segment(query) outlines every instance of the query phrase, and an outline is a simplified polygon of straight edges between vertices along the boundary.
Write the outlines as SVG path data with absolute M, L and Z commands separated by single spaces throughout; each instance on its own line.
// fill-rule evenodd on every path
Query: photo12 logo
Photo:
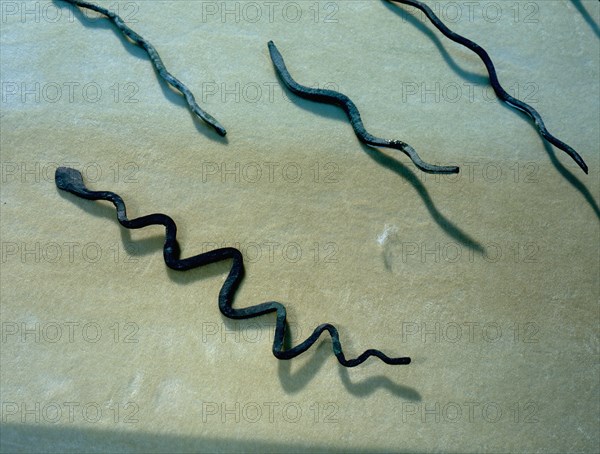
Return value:
M 316 423 L 334 424 L 339 422 L 339 404 L 332 402 L 315 402 L 311 403 L 289 402 L 241 402 L 202 402 L 201 411 L 201 418 L 203 423 L 255 423 L 305 423 L 309 422 Z
M 116 82 L 104 85 L 94 81 L 46 81 L 42 82 L 36 81 L 2 81 L 1 86 L 1 96 L 2 104 L 10 105 L 27 104 L 40 104 L 44 103 L 53 104 L 70 104 L 74 103 L 97 104 L 103 101 L 107 103 L 138 103 L 139 84 L 132 82 Z
M 403 103 L 413 102 L 430 103 L 458 103 L 462 101 L 472 103 L 483 101 L 489 103 L 497 103 L 498 99 L 492 86 L 476 84 L 465 82 L 461 84 L 456 82 L 449 82 L 445 83 L 437 81 L 433 82 L 415 81 L 405 81 L 400 84 L 400 91 Z M 533 82 L 520 83 L 515 83 L 506 88 L 508 93 L 514 97 L 519 99 L 529 104 L 534 104 L 539 102 L 539 85 Z
M 0 175 L 2 184 L 13 183 L 21 183 L 25 184 L 40 183 L 54 183 L 56 169 L 59 167 L 69 167 L 77 169 L 82 175 L 85 181 L 89 183 L 96 183 L 103 180 L 109 181 L 112 183 L 138 183 L 138 174 L 140 170 L 140 166 L 134 162 L 126 162 L 122 163 L 118 162 L 107 163 L 93 162 L 73 162 L 11 161 L 2 161 Z
M 276 323 L 268 323 L 249 320 L 244 322 L 234 321 L 227 324 L 221 322 L 220 324 L 215 322 L 202 322 L 201 327 L 201 338 L 202 343 L 213 343 L 217 342 L 224 343 L 228 342 L 239 343 L 258 343 L 268 339 L 270 343 L 275 336 L 275 332 L 277 327 Z M 303 329 L 297 324 L 290 321 L 287 325 L 287 338 L 298 339 L 303 337 Z M 307 331 L 312 332 L 312 328 Z
M 229 242 L 224 241 L 219 243 L 215 242 L 205 242 L 201 244 L 201 252 L 205 253 L 220 248 L 233 247 L 241 251 L 246 262 L 251 263 L 255 263 L 261 261 L 268 261 L 268 263 L 282 262 L 289 263 L 297 263 L 301 261 L 309 261 L 316 264 L 330 264 L 339 262 L 339 246 L 334 242 L 327 242 L 323 243 L 315 242 L 303 246 L 299 243 L 295 242 L 282 243 L 277 241 L 270 241 Z
M 448 343 L 452 344 L 461 343 L 499 343 L 505 341 L 514 344 L 536 344 L 540 343 L 541 329 L 540 325 L 534 322 L 511 323 L 505 324 L 499 322 L 489 321 L 482 322 L 470 321 L 459 322 L 455 321 L 440 322 L 436 321 L 404 321 L 400 323 L 401 339 L 402 343 Z M 389 325 L 390 330 L 397 329 L 398 322 Z
M 433 263 L 440 264 L 469 263 L 488 263 L 492 264 L 503 262 L 518 264 L 529 264 L 541 262 L 541 246 L 532 241 L 520 242 L 509 242 L 503 243 L 490 241 L 483 244 L 481 253 L 477 253 L 471 248 L 466 247 L 457 242 L 423 242 L 401 241 L 391 243 L 386 252 L 386 260 L 391 264 L 398 262 L 403 264 L 410 263 Z
M 0 19 L 3 24 L 15 22 L 26 23 L 28 22 L 39 23 L 45 22 L 50 23 L 56 23 L 61 21 L 72 23 L 76 21 L 76 18 L 80 19 L 87 23 L 93 22 L 106 16 L 89 10 L 85 8 L 79 8 L 75 5 L 64 1 L 2 1 L 0 4 Z M 119 1 L 113 0 L 109 2 L 102 1 L 98 3 L 104 8 L 115 14 L 119 15 L 124 22 L 130 24 L 138 22 L 136 18 L 139 8 L 139 3 L 130 1 Z
M 81 243 L 77 242 L 26 242 L 3 241 L 0 245 L 1 254 L 0 263 L 18 262 L 31 264 L 36 263 L 97 263 L 102 261 L 117 263 L 134 263 L 138 262 L 139 247 L 134 242 L 123 244 L 116 242 L 103 246 L 96 242 Z
M 259 183 L 289 183 L 296 184 L 303 180 L 315 183 L 331 184 L 340 182 L 340 165 L 335 162 L 299 162 L 289 161 L 285 162 L 273 161 L 225 162 L 203 161 L 201 165 L 201 182 L 240 183 L 254 184 Z
M 3 401 L 1 405 L 1 423 L 43 424 L 80 423 L 119 423 L 131 424 L 139 422 L 137 415 L 139 408 L 138 404 L 134 402 L 119 403 L 111 402 L 100 403 L 96 402 L 79 402 L 75 401 L 63 402 L 25 402 Z
M 533 161 L 515 162 L 503 161 L 489 161 L 481 162 L 468 161 L 460 163 L 452 162 L 446 163 L 460 166 L 460 172 L 456 174 L 429 174 L 421 172 L 418 177 L 424 182 L 430 183 L 434 182 L 443 184 L 462 183 L 489 184 L 494 185 L 502 183 L 527 184 L 536 184 L 540 182 L 540 163 Z
M 473 423 L 497 423 L 503 421 L 507 421 L 518 424 L 523 423 L 539 423 L 539 405 L 534 401 L 516 402 L 504 406 L 497 402 L 488 402 L 469 401 L 465 402 L 423 402 L 419 403 L 403 402 L 401 406 L 401 423 L 413 422 L 428 423 L 446 423 L 455 424 L 460 422 Z
M 3 321 L 1 325 L 1 338 L 2 344 L 13 343 L 56 344 L 74 343 L 81 342 L 88 344 L 98 344 L 102 340 L 113 343 L 130 343 L 135 344 L 139 343 L 138 333 L 140 328 L 136 322 L 122 322 L 106 323 L 75 321 L 69 321 L 59 322 L 55 321 L 42 323 L 41 322 Z
M 308 1 L 295 2 L 291 1 L 202 1 L 200 5 L 202 23 L 210 22 L 233 23 L 238 23 L 242 22 L 251 23 L 265 22 L 270 23 L 279 22 L 292 23 L 334 24 L 339 22 L 338 17 L 340 6 L 338 2 L 326 1 L 328 2 Z
M 267 81 L 260 83 L 251 81 L 245 82 L 223 82 L 219 83 L 212 81 L 202 83 L 201 92 L 201 97 L 203 104 L 213 100 L 219 100 L 223 103 L 239 103 L 243 102 L 253 104 L 261 102 L 272 103 L 276 102 L 280 97 L 290 103 L 294 103 L 287 95 L 280 83 L 272 81 Z M 339 91 L 339 87 L 337 83 L 331 82 L 320 84 L 316 82 L 310 86 L 310 88 Z
M 490 23 L 497 23 L 501 21 L 510 21 L 511 23 L 536 24 L 540 23 L 540 6 L 537 2 L 529 1 L 476 1 L 466 0 L 462 1 L 426 2 L 430 9 L 445 23 L 473 22 L 484 21 Z M 416 8 L 398 8 L 400 15 L 404 21 L 414 20 L 412 17 L 427 21 L 425 14 L 420 10 Z

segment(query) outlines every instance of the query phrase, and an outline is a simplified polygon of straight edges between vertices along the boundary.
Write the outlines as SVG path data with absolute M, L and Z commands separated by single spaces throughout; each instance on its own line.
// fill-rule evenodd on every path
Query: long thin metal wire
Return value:
M 272 350 L 275 357 L 281 360 L 288 360 L 297 356 L 309 349 L 326 330 L 330 334 L 333 344 L 333 351 L 340 364 L 347 367 L 353 367 L 362 363 L 371 356 L 375 356 L 384 362 L 393 365 L 410 364 L 410 357 L 391 358 L 377 349 L 370 349 L 353 359 L 347 359 L 343 352 L 337 329 L 329 323 L 319 325 L 307 339 L 295 347 L 283 350 L 287 324 L 285 307 L 280 303 L 272 301 L 236 310 L 232 306 L 235 294 L 244 276 L 243 256 L 239 250 L 234 248 L 221 248 L 180 260 L 180 250 L 176 238 L 177 227 L 172 218 L 162 213 L 152 214 L 129 220 L 127 216 L 125 203 L 119 195 L 106 191 L 91 191 L 86 188 L 81 173 L 73 168 L 59 167 L 55 173 L 55 181 L 58 188 L 88 200 L 104 200 L 112 202 L 117 211 L 117 219 L 122 226 L 129 229 L 137 229 L 152 225 L 163 225 L 165 229 L 165 241 L 163 249 L 164 261 L 169 268 L 180 271 L 184 271 L 221 261 L 231 259 L 232 267 L 219 293 L 218 305 L 222 314 L 231 319 L 246 319 L 276 312 L 276 326 Z
M 319 102 L 337 105 L 343 109 L 348 117 L 356 135 L 362 142 L 368 145 L 376 147 L 385 147 L 399 150 L 408 155 L 415 165 L 424 172 L 431 173 L 438 173 L 442 174 L 459 172 L 459 168 L 455 166 L 440 166 L 429 164 L 422 160 L 414 149 L 406 143 L 399 140 L 389 140 L 376 137 L 367 132 L 362 122 L 360 114 L 355 104 L 344 94 L 331 90 L 306 87 L 296 82 L 290 74 L 281 55 L 273 41 L 269 41 L 268 45 L 271 58 L 274 65 L 281 79 L 288 88 L 294 93 L 304 98 Z
M 167 71 L 165 66 L 156 49 L 146 40 L 126 25 L 124 21 L 116 14 L 102 7 L 80 0 L 62 0 L 77 6 L 95 11 L 106 16 L 121 32 L 125 36 L 130 39 L 133 43 L 145 50 L 159 75 L 163 79 L 171 86 L 180 92 L 185 98 L 191 112 L 209 125 L 221 136 L 226 136 L 226 130 L 215 118 L 199 107 L 191 91 L 180 81 Z
M 580 167 L 587 174 L 588 168 L 582 157 L 571 147 L 554 136 L 549 133 L 540 115 L 534 108 L 522 101 L 513 97 L 506 92 L 500 84 L 495 68 L 491 59 L 486 51 L 480 46 L 474 42 L 450 30 L 435 14 L 428 5 L 416 0 L 385 0 L 412 6 L 421 10 L 429 19 L 436 28 L 448 38 L 466 47 L 478 55 L 485 65 L 489 76 L 490 82 L 497 96 L 509 105 L 523 112 L 532 118 L 541 136 L 549 142 L 569 155 Z

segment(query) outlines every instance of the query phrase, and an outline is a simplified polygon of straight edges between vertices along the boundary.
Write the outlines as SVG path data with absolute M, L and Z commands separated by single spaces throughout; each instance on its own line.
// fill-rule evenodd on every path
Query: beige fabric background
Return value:
M 598 452 L 599 134 L 599 70 L 598 1 L 428 2 L 451 28 L 487 48 L 507 89 L 539 109 L 550 131 L 582 153 L 591 170 L 587 176 L 563 153 L 545 144 L 527 118 L 495 99 L 479 58 L 443 37 L 420 13 L 378 1 L 215 2 L 103 1 L 157 48 L 169 70 L 194 92 L 200 104 L 229 129 L 226 141 L 192 118 L 181 98 L 160 81 L 142 50 L 126 42 L 105 19 L 53 2 L 1 2 L 2 318 L 1 371 L 2 451 L 191 451 Z M 327 338 L 292 362 L 280 362 L 271 355 L 274 316 L 233 323 L 219 314 L 216 297 L 229 268 L 228 262 L 181 274 L 167 269 L 162 258 L 163 232 L 157 227 L 131 232 L 120 228 L 110 204 L 81 200 L 56 190 L 52 175 L 57 164 L 81 169 L 90 188 L 118 192 L 125 200 L 131 217 L 162 211 L 176 219 L 184 257 L 236 242 L 246 257 L 247 276 L 235 302 L 242 307 L 273 299 L 286 304 L 296 343 L 322 322 L 337 324 L 346 353 L 353 358 L 368 347 L 414 359 L 409 366 L 388 366 L 374 359 L 352 370 L 339 367 Z M 355 100 L 371 133 L 410 142 L 426 161 L 461 165 L 459 177 L 437 177 L 419 172 L 405 156 L 361 146 L 340 109 L 299 99 L 282 89 L 270 61 L 266 42 L 276 42 L 293 76 L 303 84 L 338 89 Z

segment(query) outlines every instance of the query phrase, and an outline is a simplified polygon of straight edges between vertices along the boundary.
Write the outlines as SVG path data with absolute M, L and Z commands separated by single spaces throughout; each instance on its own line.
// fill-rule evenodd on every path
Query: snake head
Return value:
M 57 167 L 55 174 L 55 182 L 58 188 L 72 193 L 78 195 L 80 195 L 88 192 L 83 181 L 82 174 L 76 169 L 65 167 Z

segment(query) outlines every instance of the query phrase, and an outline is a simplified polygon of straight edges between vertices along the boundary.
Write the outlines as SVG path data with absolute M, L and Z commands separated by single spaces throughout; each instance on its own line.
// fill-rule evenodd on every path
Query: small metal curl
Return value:
M 527 114 L 534 122 L 541 136 L 546 140 L 569 155 L 587 175 L 588 168 L 582 157 L 571 147 L 554 136 L 549 133 L 539 113 L 532 107 L 524 102 L 509 95 L 503 88 L 500 83 L 493 63 L 487 52 L 480 46 L 474 42 L 450 30 L 435 14 L 428 5 L 416 0 L 385 0 L 388 1 L 397 2 L 415 7 L 421 10 L 429 19 L 435 27 L 449 39 L 466 47 L 478 55 L 485 65 L 489 76 L 490 82 L 497 96 L 507 104 Z
M 268 45 L 272 61 L 281 79 L 288 88 L 295 94 L 304 98 L 319 102 L 337 105 L 344 110 L 358 138 L 365 144 L 375 147 L 383 147 L 392 148 L 403 152 L 408 155 L 415 165 L 424 172 L 440 174 L 459 173 L 459 168 L 455 166 L 440 166 L 429 164 L 422 160 L 414 149 L 406 143 L 399 140 L 382 139 L 369 134 L 364 127 L 360 114 L 356 106 L 346 95 L 332 90 L 312 88 L 304 86 L 296 82 L 290 74 L 281 55 L 273 41 L 269 41 Z
M 232 306 L 235 294 L 244 276 L 243 256 L 239 250 L 231 247 L 217 249 L 180 260 L 180 249 L 176 239 L 177 228 L 173 218 L 159 212 L 129 220 L 127 216 L 125 203 L 119 195 L 106 191 L 91 191 L 85 187 L 81 173 L 74 168 L 58 167 L 55 173 L 55 182 L 58 188 L 85 199 L 110 201 L 116 208 L 118 221 L 124 228 L 137 229 L 152 225 L 163 225 L 165 229 L 165 241 L 163 249 L 163 258 L 169 268 L 180 271 L 185 271 L 220 261 L 232 259 L 232 267 L 219 293 L 218 303 L 221 313 L 230 319 L 246 319 L 276 312 L 276 326 L 272 350 L 273 355 L 280 360 L 289 360 L 308 350 L 326 330 L 331 336 L 333 344 L 333 351 L 340 364 L 346 367 L 354 367 L 362 363 L 371 356 L 375 356 L 387 364 L 396 365 L 409 364 L 411 360 L 407 357 L 392 358 L 375 349 L 368 349 L 356 358 L 347 359 L 343 352 L 337 329 L 329 323 L 319 325 L 307 339 L 295 347 L 283 350 L 287 326 L 285 305 L 272 301 L 236 310 Z
M 167 71 L 165 66 L 156 49 L 146 40 L 126 25 L 124 21 L 116 14 L 102 7 L 80 0 L 62 0 L 77 6 L 95 11 L 106 16 L 121 32 L 125 36 L 130 39 L 133 43 L 145 50 L 160 77 L 184 96 L 191 112 L 209 125 L 221 136 L 226 136 L 226 129 L 212 116 L 199 107 L 191 91 L 180 81 Z

